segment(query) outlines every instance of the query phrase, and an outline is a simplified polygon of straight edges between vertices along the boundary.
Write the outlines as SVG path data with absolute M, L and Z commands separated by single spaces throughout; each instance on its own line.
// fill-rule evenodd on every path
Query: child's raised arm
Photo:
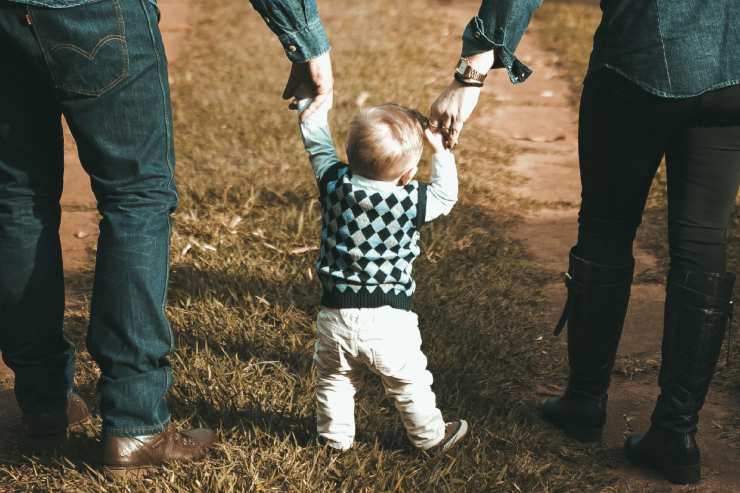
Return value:
M 432 160 L 432 172 L 431 181 L 427 188 L 427 201 L 424 221 L 429 222 L 443 215 L 449 214 L 458 199 L 458 177 L 454 154 L 443 146 L 442 133 L 434 133 L 429 129 L 425 129 L 426 140 L 431 146 L 434 152 Z
M 330 167 L 339 162 L 333 142 L 328 121 L 328 113 L 332 102 L 328 100 L 304 121 L 300 123 L 300 129 L 302 138 L 317 180 L 321 179 L 323 175 Z M 303 99 L 298 102 L 298 109 L 300 115 L 311 103 L 311 99 Z

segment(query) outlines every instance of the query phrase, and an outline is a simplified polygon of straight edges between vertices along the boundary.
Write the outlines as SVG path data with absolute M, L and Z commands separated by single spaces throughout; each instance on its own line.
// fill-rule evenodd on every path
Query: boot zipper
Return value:
M 33 20 L 32 16 L 30 12 L 30 8 L 27 7 L 27 12 L 25 16 L 25 21 L 28 26 L 32 26 L 33 24 Z
M 728 330 L 727 345 L 727 366 L 731 365 L 730 364 L 731 358 L 731 350 L 733 342 L 733 328 L 734 306 L 734 301 L 730 301 L 729 304 Z

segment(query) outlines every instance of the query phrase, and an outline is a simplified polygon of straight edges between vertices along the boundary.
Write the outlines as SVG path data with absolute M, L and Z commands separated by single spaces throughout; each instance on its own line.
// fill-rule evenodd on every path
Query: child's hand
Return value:
M 303 112 L 313 102 L 313 98 L 306 98 L 302 99 L 298 99 L 293 101 L 289 107 L 293 110 L 298 110 L 299 114 Z
M 331 98 L 325 99 L 317 109 L 311 105 L 315 101 L 311 98 L 303 98 L 305 99 L 295 100 L 292 109 L 297 110 L 299 115 L 299 120 L 302 124 L 317 125 L 322 125 L 328 121 L 328 113 L 331 107 Z M 313 107 L 313 111 L 308 118 L 304 117 L 305 113 L 310 112 Z
M 443 136 L 442 132 L 432 132 L 431 128 L 426 128 L 424 132 L 425 139 L 432 148 L 435 154 L 445 152 L 447 152 L 444 143 Z

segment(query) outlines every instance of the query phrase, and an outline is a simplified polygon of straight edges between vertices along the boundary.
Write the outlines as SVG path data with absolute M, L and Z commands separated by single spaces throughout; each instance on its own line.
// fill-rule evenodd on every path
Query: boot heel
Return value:
M 571 427 L 563 430 L 568 436 L 578 441 L 585 443 L 600 442 L 603 435 L 603 427 L 576 427 L 578 428 Z
M 701 471 L 700 464 L 695 464 L 695 465 L 676 467 L 668 467 L 663 470 L 666 477 L 671 483 L 678 484 L 694 484 L 699 482 L 701 477 Z

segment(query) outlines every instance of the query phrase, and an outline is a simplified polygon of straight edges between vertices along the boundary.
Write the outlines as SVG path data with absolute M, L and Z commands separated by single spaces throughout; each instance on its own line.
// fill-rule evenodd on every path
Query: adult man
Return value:
M 173 461 L 199 459 L 215 441 L 215 432 L 203 429 L 179 432 L 172 427 L 165 397 L 173 381 L 167 356 L 174 342 L 165 313 L 171 215 L 178 201 L 174 180 L 174 154 L 167 63 L 158 26 L 159 9 L 153 0 L 0 0 L 0 221 L 0 349 L 7 364 L 15 373 L 15 391 L 27 433 L 32 439 L 65 437 L 68 426 L 90 416 L 84 402 L 72 392 L 74 376 L 74 348 L 63 336 L 64 287 L 59 232 L 63 163 L 61 115 L 66 119 L 78 145 L 81 162 L 91 178 L 101 219 L 87 348 L 101 369 L 100 383 L 103 444 L 101 462 L 111 470 L 129 470 Z M 331 70 L 327 42 L 314 1 L 253 1 L 254 5 L 278 36 L 294 64 L 284 96 L 300 91 L 316 96 L 316 106 L 331 95 Z

